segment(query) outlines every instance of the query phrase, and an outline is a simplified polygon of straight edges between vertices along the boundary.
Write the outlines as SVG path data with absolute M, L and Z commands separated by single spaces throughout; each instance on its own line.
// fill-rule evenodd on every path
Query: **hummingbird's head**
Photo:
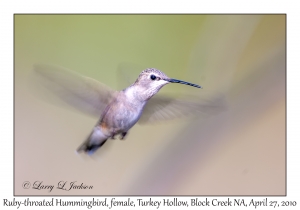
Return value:
M 201 86 L 187 82 L 175 79 L 170 78 L 162 72 L 160 70 L 153 68 L 149 68 L 142 71 L 137 79 L 134 84 L 135 85 L 139 88 L 146 94 L 150 97 L 146 98 L 150 98 L 154 95 L 165 85 L 171 83 L 178 83 L 188 85 L 199 88 L 203 88 Z

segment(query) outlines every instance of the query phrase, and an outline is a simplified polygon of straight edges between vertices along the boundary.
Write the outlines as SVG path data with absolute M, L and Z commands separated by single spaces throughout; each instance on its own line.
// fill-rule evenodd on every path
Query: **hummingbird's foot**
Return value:
M 113 132 L 111 138 L 111 139 L 115 140 L 115 136 L 116 134 L 117 133 Z
M 124 139 L 127 134 L 127 132 L 125 132 L 121 133 L 121 135 L 120 140 L 124 140 Z

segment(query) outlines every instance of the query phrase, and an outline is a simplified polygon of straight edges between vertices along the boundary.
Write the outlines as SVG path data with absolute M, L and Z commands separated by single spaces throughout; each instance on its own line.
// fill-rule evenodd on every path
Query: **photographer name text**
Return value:
M 51 192 L 55 189 L 67 191 L 76 190 L 89 190 L 93 189 L 93 185 L 89 185 L 75 181 L 67 182 L 69 181 L 60 181 L 55 185 L 48 184 L 44 184 L 43 181 L 34 181 L 33 183 L 26 181 L 22 184 L 23 189 L 31 189 L 44 191 Z

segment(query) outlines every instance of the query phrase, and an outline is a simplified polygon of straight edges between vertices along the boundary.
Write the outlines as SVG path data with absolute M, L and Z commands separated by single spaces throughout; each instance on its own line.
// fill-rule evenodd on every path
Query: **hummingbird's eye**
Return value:
M 151 80 L 155 80 L 156 78 L 156 76 L 154 75 L 152 75 L 150 76 Z

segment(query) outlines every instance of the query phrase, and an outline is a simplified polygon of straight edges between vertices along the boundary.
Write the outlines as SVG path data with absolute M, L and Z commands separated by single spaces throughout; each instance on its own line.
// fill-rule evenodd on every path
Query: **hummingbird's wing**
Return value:
M 39 92 L 39 96 L 49 102 L 48 98 L 52 98 L 45 95 L 45 91 L 39 89 L 44 87 L 54 93 L 54 95 L 59 97 L 63 101 L 81 111 L 94 117 L 100 117 L 102 112 L 113 96 L 113 94 L 116 92 L 105 85 L 91 78 L 85 77 L 79 74 L 65 68 L 57 66 L 44 64 L 34 64 L 33 78 L 31 82 L 36 83 L 32 85 L 34 86 L 35 92 Z
M 140 74 L 142 69 L 146 69 L 147 67 L 131 63 L 127 62 L 122 62 L 118 64 L 117 71 L 118 81 L 119 89 L 121 90 L 129 86 L 135 82 L 137 78 L 137 74 L 138 76 Z
M 141 124 L 157 122 L 165 120 L 169 120 L 178 118 L 182 117 L 203 116 L 208 116 L 212 114 L 215 114 L 225 109 L 225 101 L 223 97 L 219 97 L 207 100 L 200 99 L 188 97 L 182 98 L 174 98 L 160 95 L 156 95 L 150 99 L 147 103 L 144 109 L 142 116 L 138 122 Z

